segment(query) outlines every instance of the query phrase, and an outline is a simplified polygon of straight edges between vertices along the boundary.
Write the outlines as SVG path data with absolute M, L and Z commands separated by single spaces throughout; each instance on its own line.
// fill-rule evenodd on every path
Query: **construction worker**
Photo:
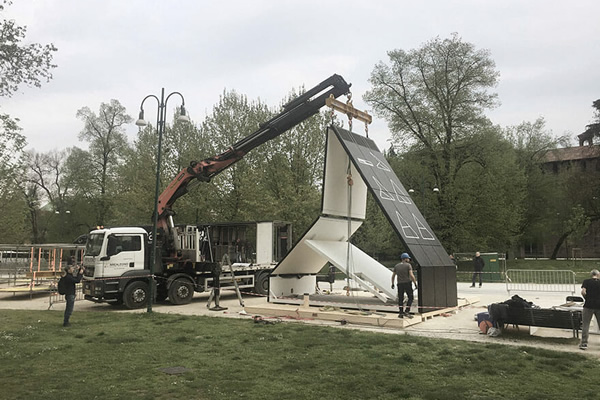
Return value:
M 475 287 L 477 277 L 479 277 L 479 286 L 481 289 L 482 285 L 482 278 L 483 270 L 485 265 L 485 261 L 483 259 L 480 254 L 480 252 L 476 252 L 474 257 L 473 260 L 473 264 L 474 272 L 472 276 L 472 283 L 471 288 Z
M 582 286 L 581 293 L 585 300 L 583 310 L 582 339 L 579 348 L 586 351 L 588 344 L 589 332 L 589 328 L 592 317 L 596 315 L 596 322 L 600 324 L 600 273 L 597 269 L 591 270 L 591 277 L 583 281 Z
M 406 253 L 401 253 L 401 262 L 394 266 L 392 278 L 392 290 L 395 286 L 396 278 L 397 277 L 399 313 L 398 317 L 402 318 L 405 316 L 409 318 L 414 318 L 410 313 L 410 309 L 413 301 L 414 300 L 412 284 L 414 282 L 417 288 L 417 283 L 410 262 L 410 256 Z M 408 299 L 405 310 L 403 310 L 404 294 L 406 293 Z

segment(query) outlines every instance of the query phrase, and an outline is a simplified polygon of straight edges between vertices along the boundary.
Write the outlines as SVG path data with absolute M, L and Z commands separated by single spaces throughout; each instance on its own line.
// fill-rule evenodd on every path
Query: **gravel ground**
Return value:
M 434 317 L 423 322 L 400 329 L 365 326 L 348 324 L 343 326 L 336 322 L 316 320 L 307 320 L 297 321 L 285 318 L 286 321 L 339 327 L 341 329 L 352 329 L 393 334 L 404 334 L 429 337 L 523 346 L 532 346 L 562 351 L 584 352 L 578 349 L 578 342 L 570 339 L 569 344 L 557 343 L 556 338 L 573 338 L 570 330 L 539 328 L 530 335 L 517 335 L 492 337 L 480 334 L 475 318 L 475 314 L 487 310 L 487 305 L 509 299 L 514 293 L 508 293 L 503 283 L 484 283 L 483 288 L 470 288 L 468 283 L 458 283 L 458 297 L 471 303 L 454 312 Z M 246 314 L 234 292 L 224 292 L 221 297 L 220 305 L 229 308 L 223 311 L 212 311 L 207 309 L 208 294 L 196 294 L 190 304 L 175 306 L 165 303 L 153 305 L 153 311 L 165 313 L 251 319 L 251 315 Z M 50 298 L 48 294 L 41 293 L 32 295 L 0 292 L 0 309 L 48 310 Z M 538 306 L 546 308 L 563 304 L 570 293 L 554 293 L 525 292 L 517 294 Z M 78 312 L 110 311 L 115 312 L 146 312 L 146 309 L 130 311 L 123 308 L 82 300 L 76 302 L 74 320 Z M 600 357 L 600 335 L 597 326 L 593 320 L 588 350 L 584 353 L 596 357 Z M 268 304 L 265 297 L 250 295 L 243 295 L 244 305 L 260 306 Z M 52 305 L 51 310 L 63 311 L 65 305 L 63 301 Z M 341 291 L 341 287 L 334 287 L 334 291 Z M 520 329 L 527 331 L 527 326 Z

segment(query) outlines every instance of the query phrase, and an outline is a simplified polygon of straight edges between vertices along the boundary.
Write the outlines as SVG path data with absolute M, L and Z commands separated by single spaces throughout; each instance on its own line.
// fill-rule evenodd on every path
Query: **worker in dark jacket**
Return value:
M 480 252 L 476 252 L 475 256 L 473 259 L 473 264 L 474 272 L 472 278 L 472 285 L 469 287 L 475 287 L 476 279 L 478 275 L 479 278 L 479 287 L 482 287 L 482 272 L 485 265 L 484 259 L 480 256 Z
M 597 269 L 591 270 L 591 278 L 585 279 L 582 284 L 581 294 L 585 298 L 585 302 L 583 308 L 582 341 L 581 339 L 580 349 L 585 350 L 587 349 L 589 334 L 589 328 L 592 317 L 596 315 L 596 322 L 600 324 L 600 273 Z
M 62 276 L 65 281 L 65 294 L 66 306 L 64 314 L 64 319 L 63 326 L 66 327 L 70 326 L 69 320 L 74 308 L 75 297 L 76 291 L 76 284 L 80 282 L 82 278 L 84 270 L 83 266 L 79 267 L 76 277 L 74 274 L 75 267 L 73 265 L 69 265 L 64 268 Z

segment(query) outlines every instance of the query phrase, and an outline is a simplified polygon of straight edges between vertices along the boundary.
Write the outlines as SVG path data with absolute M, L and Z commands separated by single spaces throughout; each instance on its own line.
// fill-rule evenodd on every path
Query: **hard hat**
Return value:
M 401 259 L 409 259 L 411 258 L 408 253 L 402 253 L 401 255 Z

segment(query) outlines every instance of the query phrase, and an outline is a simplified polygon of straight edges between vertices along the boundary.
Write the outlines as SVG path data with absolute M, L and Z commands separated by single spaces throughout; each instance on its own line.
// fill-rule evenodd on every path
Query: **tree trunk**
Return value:
M 563 244 L 566 239 L 572 232 L 573 231 L 569 231 L 562 234 L 559 238 L 549 259 L 556 260 L 557 256 L 558 253 Z

